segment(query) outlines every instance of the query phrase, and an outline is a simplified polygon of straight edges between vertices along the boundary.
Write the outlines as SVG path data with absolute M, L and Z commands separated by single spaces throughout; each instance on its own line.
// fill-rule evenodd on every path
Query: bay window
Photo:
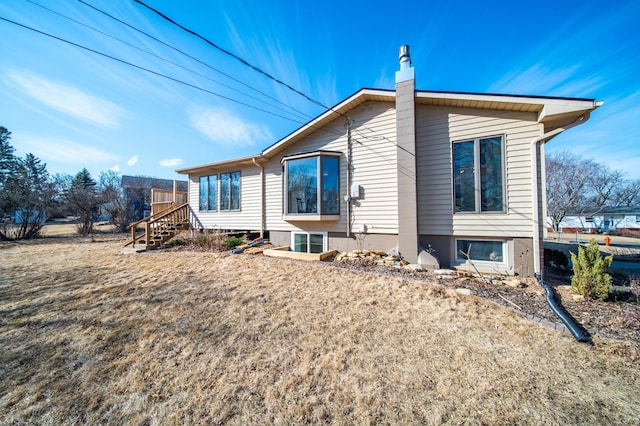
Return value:
M 288 157 L 283 160 L 285 171 L 285 215 L 295 215 L 298 220 L 305 216 L 317 218 L 323 218 L 334 219 L 330 216 L 336 216 L 340 215 L 339 190 L 339 153 L 332 153 L 324 152 L 319 153 Z

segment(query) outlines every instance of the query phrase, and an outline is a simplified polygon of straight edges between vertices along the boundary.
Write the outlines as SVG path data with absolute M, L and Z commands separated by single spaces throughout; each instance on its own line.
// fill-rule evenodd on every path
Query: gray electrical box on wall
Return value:
M 362 197 L 362 188 L 360 185 L 356 184 L 352 184 L 351 187 L 351 194 L 350 194 L 352 199 L 361 199 Z

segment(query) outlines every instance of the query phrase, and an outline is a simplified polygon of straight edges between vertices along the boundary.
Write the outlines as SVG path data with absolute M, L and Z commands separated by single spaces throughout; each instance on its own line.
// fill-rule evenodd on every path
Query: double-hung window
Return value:
M 241 176 L 239 171 L 234 172 L 220 173 L 220 210 L 223 211 L 240 210 L 240 180 Z
M 211 175 L 209 176 L 201 176 L 199 179 L 199 211 L 217 211 L 217 175 Z
M 316 153 L 285 157 L 283 161 L 285 173 L 285 218 L 291 220 L 327 220 L 338 219 L 340 214 L 339 191 L 339 159 L 340 153 L 325 152 Z
M 473 140 L 458 141 L 453 143 L 453 171 L 455 212 L 505 212 L 504 159 L 503 136 L 492 136 L 494 137 L 471 139 Z

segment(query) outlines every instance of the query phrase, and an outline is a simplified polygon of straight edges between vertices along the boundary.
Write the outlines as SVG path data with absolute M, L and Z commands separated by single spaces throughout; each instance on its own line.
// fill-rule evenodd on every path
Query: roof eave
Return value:
M 261 153 L 249 156 L 231 159 L 217 162 L 199 165 L 175 170 L 178 174 L 192 175 L 190 174 L 199 174 L 233 168 L 242 166 L 255 165 L 254 160 L 259 163 L 264 159 Z
M 360 90 L 334 106 L 274 144 L 262 151 L 262 155 L 267 158 L 270 158 L 298 140 L 322 127 L 341 116 L 346 116 L 347 112 L 366 101 L 373 100 L 393 102 L 395 99 L 395 91 L 391 91 L 376 89 L 365 89 Z

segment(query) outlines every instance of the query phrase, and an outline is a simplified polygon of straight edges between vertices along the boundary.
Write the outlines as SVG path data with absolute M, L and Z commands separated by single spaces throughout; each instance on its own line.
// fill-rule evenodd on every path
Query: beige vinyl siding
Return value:
M 458 108 L 450 109 L 418 105 L 416 129 L 417 150 L 419 233 L 425 235 L 443 235 L 495 237 L 532 237 L 532 224 L 530 141 L 541 134 L 541 125 L 537 123 L 535 114 L 528 113 Z M 495 135 L 503 135 L 505 147 L 504 165 L 507 209 L 506 213 L 453 213 L 451 142 Z
M 267 230 L 290 231 L 302 229 L 306 231 L 346 232 L 347 218 L 347 208 L 343 198 L 350 190 L 347 186 L 347 131 L 344 119 L 338 119 L 298 142 L 286 151 L 269 161 L 265 166 L 266 182 L 265 190 L 267 203 L 266 208 L 266 226 Z M 393 103 L 366 102 L 349 112 L 349 118 L 353 120 L 352 133 L 353 174 L 352 182 L 361 185 L 366 198 L 353 203 L 352 209 L 353 225 L 352 229 L 357 230 L 362 224 L 366 225 L 369 233 L 397 233 L 397 188 L 395 144 L 395 111 Z M 341 152 L 340 163 L 340 219 L 336 221 L 313 222 L 309 221 L 288 222 L 283 220 L 283 197 L 284 191 L 282 157 L 299 153 L 306 153 L 320 150 Z
M 200 175 L 189 175 L 189 202 L 193 213 L 197 214 L 197 218 L 192 218 L 193 225 L 197 228 L 214 229 L 255 230 L 260 230 L 260 217 L 261 213 L 260 200 L 260 169 L 256 166 L 247 168 L 237 168 L 226 170 L 218 170 L 215 174 L 227 172 L 240 171 L 240 211 L 198 211 L 199 207 L 199 179 Z M 220 204 L 219 199 L 220 195 L 219 180 L 217 193 L 218 199 L 218 209 Z M 213 175 L 213 172 L 205 175 Z

